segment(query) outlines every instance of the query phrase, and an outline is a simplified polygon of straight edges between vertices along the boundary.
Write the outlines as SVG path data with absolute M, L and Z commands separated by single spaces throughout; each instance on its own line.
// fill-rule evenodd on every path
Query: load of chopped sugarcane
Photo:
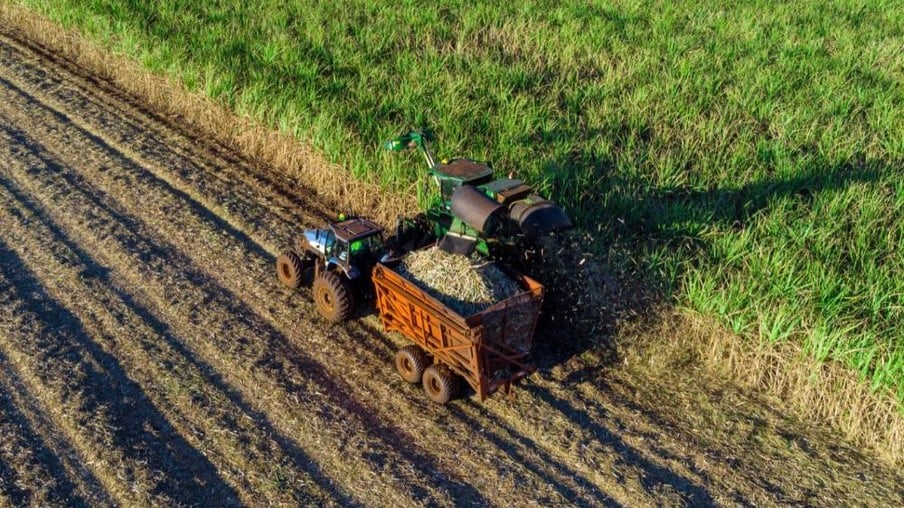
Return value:
M 465 316 L 477 313 L 496 303 L 516 294 L 520 291 L 518 283 L 510 278 L 493 263 L 485 260 L 446 252 L 436 247 L 412 252 L 406 256 L 397 269 L 398 273 L 459 314 Z

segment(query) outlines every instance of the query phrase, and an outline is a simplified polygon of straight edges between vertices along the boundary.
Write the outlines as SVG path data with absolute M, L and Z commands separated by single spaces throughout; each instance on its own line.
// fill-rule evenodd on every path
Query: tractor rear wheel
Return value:
M 424 371 L 430 364 L 430 359 L 426 353 L 419 347 L 415 345 L 408 345 L 399 350 L 395 356 L 395 362 L 396 368 L 401 377 L 407 382 L 415 384 L 421 382 Z
M 276 261 L 276 270 L 278 278 L 284 285 L 293 289 L 297 289 L 303 285 L 311 282 L 313 271 L 312 263 L 308 260 L 304 260 L 295 251 L 287 250 L 280 254 Z
M 322 272 L 315 280 L 313 286 L 313 297 L 318 311 L 328 320 L 334 322 L 342 322 L 348 320 L 352 315 L 354 303 L 350 288 L 346 281 L 334 272 Z
M 449 367 L 441 364 L 434 364 L 427 367 L 423 373 L 422 384 L 426 393 L 431 400 L 440 404 L 445 404 L 451 400 L 459 392 L 459 384 L 457 376 L 453 373 Z

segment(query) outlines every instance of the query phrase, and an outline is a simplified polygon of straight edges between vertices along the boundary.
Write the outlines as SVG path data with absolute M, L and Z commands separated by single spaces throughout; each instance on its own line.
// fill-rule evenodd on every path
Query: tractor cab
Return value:
M 354 311 L 357 297 L 367 297 L 371 271 L 375 265 L 386 256 L 382 234 L 384 229 L 368 219 L 353 218 L 329 224 L 328 228 L 306 230 L 297 240 L 294 249 L 284 251 L 276 260 L 277 277 L 287 286 L 296 289 L 311 282 L 314 300 L 319 312 L 330 321 L 338 322 L 348 319 Z
M 296 248 L 297 252 L 308 252 L 321 259 L 322 266 L 327 272 L 339 267 L 351 281 L 368 272 L 383 256 L 385 249 L 382 236 L 383 228 L 367 219 L 353 218 L 330 224 L 328 229 L 315 229 L 305 231 Z
M 383 229 L 371 221 L 363 218 L 354 218 L 330 225 L 329 235 L 333 240 L 328 256 L 331 262 L 341 267 L 349 279 L 355 279 L 364 273 L 369 273 L 370 269 L 379 261 L 384 252 L 384 245 L 382 235 Z

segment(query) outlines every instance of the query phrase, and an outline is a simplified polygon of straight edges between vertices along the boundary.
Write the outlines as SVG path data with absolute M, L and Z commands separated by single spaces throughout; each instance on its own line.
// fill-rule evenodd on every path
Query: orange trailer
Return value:
M 522 291 L 478 313 L 468 316 L 460 315 L 387 266 L 378 263 L 371 274 L 376 291 L 376 304 L 385 331 L 398 331 L 414 343 L 399 350 L 395 359 L 396 368 L 403 379 L 412 383 L 421 382 L 430 399 L 444 404 L 457 394 L 462 379 L 472 387 L 481 402 L 500 389 L 509 393 L 512 383 L 523 378 L 536 369 L 527 362 L 545 288 L 538 282 L 526 276 L 501 267 L 511 278 L 519 283 Z

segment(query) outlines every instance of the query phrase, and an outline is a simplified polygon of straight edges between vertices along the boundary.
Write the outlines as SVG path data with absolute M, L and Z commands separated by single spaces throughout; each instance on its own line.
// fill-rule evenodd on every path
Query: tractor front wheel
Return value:
M 458 394 L 459 388 L 458 378 L 448 366 L 440 364 L 432 364 L 424 370 L 422 380 L 423 388 L 430 399 L 440 404 L 445 404 Z
M 334 272 L 323 272 L 314 280 L 313 289 L 313 297 L 318 311 L 328 320 L 334 322 L 342 322 L 348 320 L 352 315 L 354 303 L 350 288 L 346 281 Z
M 276 261 L 276 270 L 278 278 L 284 285 L 293 289 L 297 289 L 303 285 L 311 282 L 313 271 L 313 264 L 308 260 L 302 259 L 295 251 L 287 250 L 280 254 Z

